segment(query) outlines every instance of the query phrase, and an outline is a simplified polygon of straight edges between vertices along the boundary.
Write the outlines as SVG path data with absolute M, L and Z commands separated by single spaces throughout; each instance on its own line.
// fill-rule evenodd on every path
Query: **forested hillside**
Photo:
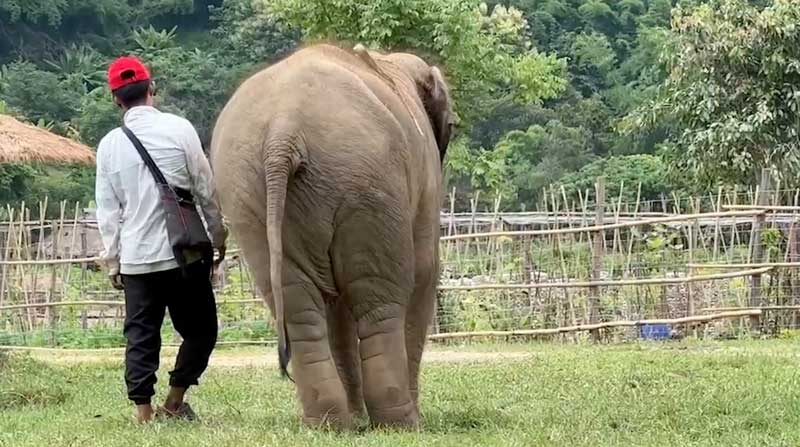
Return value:
M 696 189 L 719 183 L 750 182 L 761 165 L 776 165 L 786 174 L 796 167 L 798 107 L 798 31 L 794 29 L 800 8 L 794 1 L 752 2 L 721 0 L 707 6 L 693 0 L 677 4 L 668 0 L 516 0 L 484 4 L 470 0 L 127 0 L 4 0 L 0 5 L 0 113 L 12 114 L 93 145 L 121 119 L 104 85 L 105 67 L 112 58 L 125 53 L 139 54 L 150 66 L 156 78 L 158 106 L 190 118 L 207 144 L 217 113 L 243 76 L 283 56 L 304 40 L 332 39 L 384 48 L 413 49 L 444 66 L 458 101 L 458 135 L 448 159 L 448 182 L 463 192 L 481 190 L 488 199 L 501 192 L 505 209 L 531 208 L 547 185 L 561 182 L 569 192 L 590 187 L 596 175 L 607 175 L 611 195 L 622 181 L 629 185 L 641 182 L 644 196 L 654 198 L 675 188 Z M 90 200 L 93 192 L 92 169 L 0 167 L 0 201 L 37 200 L 47 192 L 53 200 Z

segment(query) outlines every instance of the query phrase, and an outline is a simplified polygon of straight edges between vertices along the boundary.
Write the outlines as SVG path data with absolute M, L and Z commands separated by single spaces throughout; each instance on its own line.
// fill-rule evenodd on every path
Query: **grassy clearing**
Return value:
M 190 399 L 203 420 L 198 424 L 163 423 L 141 428 L 130 421 L 131 409 L 124 397 L 120 361 L 64 364 L 45 362 L 18 353 L 0 361 L 0 446 L 203 446 L 226 447 L 286 445 L 369 446 L 431 445 L 446 446 L 498 445 L 507 446 L 651 446 L 656 445 L 739 446 L 796 446 L 800 442 L 800 345 L 796 340 L 759 342 L 674 343 L 663 345 L 636 344 L 601 347 L 534 344 L 505 346 L 510 351 L 524 351 L 532 355 L 499 361 L 459 362 L 429 361 L 423 371 L 423 429 L 418 433 L 375 431 L 346 434 L 315 431 L 300 427 L 291 384 L 279 379 L 274 366 L 214 366 Z M 465 352 L 493 352 L 504 348 L 500 345 L 474 345 L 459 349 Z M 253 355 L 251 350 L 219 351 L 222 356 Z M 159 383 L 166 382 L 165 367 Z

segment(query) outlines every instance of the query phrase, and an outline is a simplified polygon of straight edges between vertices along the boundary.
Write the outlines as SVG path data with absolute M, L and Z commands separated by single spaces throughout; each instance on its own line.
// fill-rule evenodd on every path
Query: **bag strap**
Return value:
M 161 185 L 165 185 L 169 186 L 163 174 L 157 166 L 152 158 L 140 141 L 127 126 L 123 125 L 120 127 L 132 143 L 139 153 L 145 164 L 151 172 L 156 182 Z

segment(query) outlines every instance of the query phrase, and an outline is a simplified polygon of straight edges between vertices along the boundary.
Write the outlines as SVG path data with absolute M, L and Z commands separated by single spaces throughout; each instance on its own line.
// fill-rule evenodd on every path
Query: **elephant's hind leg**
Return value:
M 413 240 L 410 221 L 401 213 L 392 211 L 404 209 L 398 204 L 388 204 L 379 210 L 344 210 L 339 213 L 347 216 L 337 227 L 330 252 L 337 285 L 341 295 L 345 297 L 356 324 L 359 346 L 363 396 L 372 425 L 406 427 L 418 426 L 418 414 L 409 390 L 408 369 L 405 339 L 405 321 L 406 307 L 413 290 Z M 368 203 L 388 199 L 384 196 L 362 198 L 361 202 Z
M 405 303 L 401 304 L 392 300 L 398 297 L 407 297 L 411 291 L 398 287 L 391 282 L 377 278 L 363 278 L 349 284 L 347 293 L 362 304 L 353 306 L 357 325 L 363 384 L 364 399 L 371 422 L 375 425 L 382 426 L 414 427 L 418 426 L 418 416 L 415 404 L 410 394 L 405 339 L 404 323 Z
M 438 251 L 431 239 L 424 242 L 420 241 L 416 254 L 415 273 L 415 287 L 407 309 L 405 325 L 405 337 L 407 353 L 410 391 L 413 399 L 418 409 L 419 382 L 420 364 L 427 337 L 428 329 L 433 321 L 436 298 L 436 286 L 438 271 Z
M 327 308 L 327 320 L 332 353 L 348 398 L 349 409 L 355 418 L 360 418 L 366 416 L 362 387 L 361 370 L 361 363 L 359 354 L 356 324 L 344 297 L 338 297 L 329 302 Z
M 351 428 L 352 418 L 348 410 L 347 397 L 332 356 L 325 314 L 325 306 L 320 291 L 297 269 L 284 264 L 286 272 L 284 276 L 284 291 L 287 331 L 292 353 L 291 365 L 292 373 L 296 382 L 299 396 L 303 409 L 305 423 L 312 426 L 329 424 L 337 428 Z

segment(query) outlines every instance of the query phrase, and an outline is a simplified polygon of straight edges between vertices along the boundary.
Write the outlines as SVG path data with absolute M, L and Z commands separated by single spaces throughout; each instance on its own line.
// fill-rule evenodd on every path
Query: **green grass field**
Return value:
M 132 423 L 132 410 L 124 395 L 120 352 L 70 355 L 43 353 L 0 355 L 0 446 L 103 446 L 193 446 L 233 447 L 256 446 L 469 446 L 488 445 L 511 446 L 800 446 L 800 342 L 791 340 L 740 342 L 687 342 L 663 344 L 636 344 L 596 347 L 548 344 L 451 346 L 430 348 L 422 375 L 423 428 L 418 432 L 365 431 L 341 434 L 308 429 L 300 426 L 291 383 L 278 377 L 271 349 L 219 350 L 202 384 L 189 398 L 202 420 L 196 423 L 158 423 L 144 427 Z M 160 373 L 161 395 L 172 356 L 167 355 Z M 499 359 L 496 352 L 510 353 Z

